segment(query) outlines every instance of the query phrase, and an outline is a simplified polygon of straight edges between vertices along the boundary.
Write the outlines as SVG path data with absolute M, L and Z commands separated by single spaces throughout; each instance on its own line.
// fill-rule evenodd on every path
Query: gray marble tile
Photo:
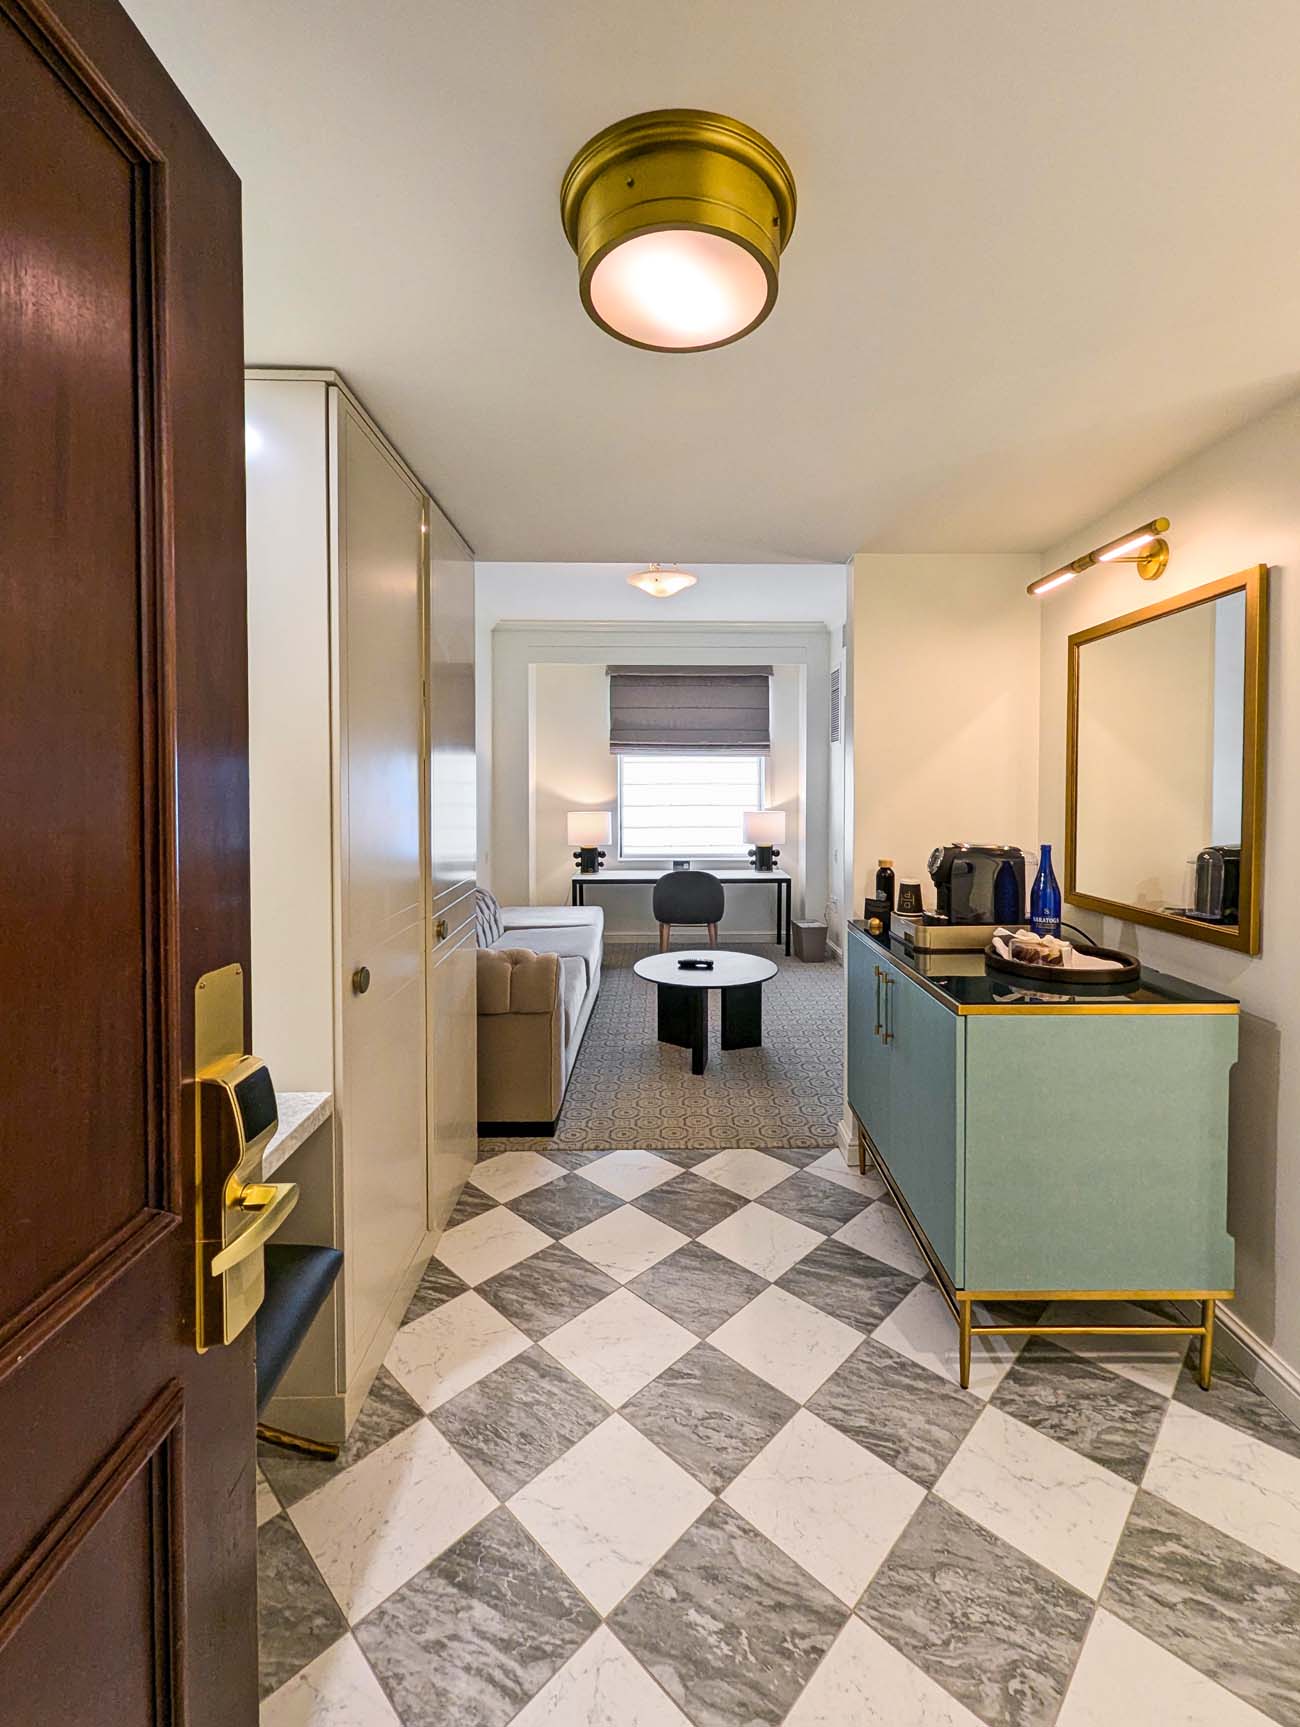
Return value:
M 1128 1624 L 1285 1727 L 1300 1727 L 1300 1577 L 1156 1496 L 1140 1490 L 1122 1536 L 1100 1602 Z M 1213 1480 L 1206 1480 L 1206 1494 L 1214 1492 Z
M 348 1632 L 347 1621 L 286 1513 L 281 1513 L 265 1522 L 257 1532 L 259 1689 L 263 1699 Z
M 661 1158 L 674 1163 L 685 1169 L 693 1169 L 699 1164 L 716 1155 L 717 1147 L 708 1148 L 681 1148 L 673 1149 L 655 1148 L 655 1155 Z
M 535 1345 L 434 1410 L 430 1418 L 500 1499 L 508 1498 L 609 1416 L 610 1408 L 600 1397 L 544 1351 Z
M 799 1409 L 795 1401 L 706 1343 L 699 1344 L 621 1407 L 621 1415 L 714 1493 L 720 1493 Z
M 423 1418 L 423 1411 L 386 1369 L 381 1368 L 343 1448 L 334 1462 L 308 1457 L 262 1441 L 258 1445 L 258 1464 L 284 1507 L 290 1507 Z
M 628 1287 L 637 1295 L 700 1337 L 706 1337 L 768 1287 L 767 1280 L 693 1240 L 633 1280 Z
M 541 1155 L 571 1171 L 580 1169 L 600 1157 L 606 1155 L 606 1149 L 593 1149 L 559 1150 L 548 1148 Z
M 557 1242 L 481 1283 L 477 1292 L 534 1342 L 542 1340 L 618 1289 L 619 1285 L 597 1267 Z
M 868 1624 L 991 1727 L 1052 1727 L 1093 1614 L 1090 1599 L 933 1495 L 924 1502 L 867 1589 L 856 1611 Z
M 896 1308 L 917 1284 L 914 1275 L 872 1258 L 844 1242 L 826 1240 L 776 1280 L 778 1286 L 868 1335 Z M 831 1187 L 830 1183 L 820 1182 L 821 1187 Z
M 858 1193 L 801 1170 L 757 1196 L 759 1204 L 828 1235 L 840 1229 L 866 1208 L 870 1201 Z
M 444 1227 L 445 1232 L 493 1208 L 498 1202 L 479 1189 L 467 1183 Z
M 430 1261 L 418 1284 L 403 1320 L 403 1325 L 408 1324 L 456 1297 L 470 1287 L 452 1271 L 435 1259 Z
M 838 1600 L 729 1507 L 716 1501 L 608 1618 L 611 1629 L 698 1727 L 766 1727 L 781 1722 L 846 1621 L 846 1609 Z
M 930 1370 L 868 1337 L 808 1402 L 807 1409 L 921 1485 L 932 1488 L 984 1408 L 982 1400 L 952 1385 Z
M 360 1623 L 353 1632 L 407 1727 L 504 1727 L 600 1624 L 596 1613 L 504 1507 L 491 1514 Z
M 829 1148 L 826 1144 L 810 1148 L 779 1148 L 765 1147 L 761 1148 L 769 1155 L 789 1163 L 796 1168 L 806 1167 L 825 1155 Z
M 579 1174 L 571 1172 L 508 1201 L 508 1208 L 556 1239 L 570 1234 L 618 1209 L 624 1201 Z
M 995 1406 L 1134 1483 L 1140 1484 L 1164 1418 L 1168 1401 L 1147 1388 L 1045 1338 L 1031 1337 L 990 1400 Z
M 1300 1429 L 1254 1387 L 1246 1376 L 1220 1351 L 1214 1357 L 1212 1383 L 1208 1392 L 1201 1390 L 1197 1380 L 1198 1350 L 1194 1345 L 1173 1394 L 1177 1401 L 1293 1456 L 1300 1457 Z
M 697 1237 L 748 1203 L 743 1196 L 687 1171 L 663 1185 L 639 1196 L 632 1203 L 645 1212 L 692 1238 Z

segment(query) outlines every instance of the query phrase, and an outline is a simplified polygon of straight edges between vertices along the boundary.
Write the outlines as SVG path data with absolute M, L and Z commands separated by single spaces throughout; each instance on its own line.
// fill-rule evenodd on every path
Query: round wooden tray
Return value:
M 1132 985 L 1140 979 L 1141 967 L 1139 960 L 1124 952 L 1079 942 L 1072 944 L 1077 955 L 1116 961 L 1119 968 L 1094 969 L 1082 967 L 1065 968 L 1005 959 L 997 953 L 991 943 L 983 950 L 987 969 L 1072 991 L 1080 985 L 1119 987 Z

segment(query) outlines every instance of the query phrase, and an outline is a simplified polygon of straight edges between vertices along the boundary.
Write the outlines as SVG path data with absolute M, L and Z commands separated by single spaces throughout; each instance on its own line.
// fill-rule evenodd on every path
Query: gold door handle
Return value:
M 246 1185 L 233 1202 L 236 1207 L 256 1213 L 253 1223 L 238 1234 L 234 1240 L 214 1256 L 209 1266 L 212 1276 L 219 1276 L 251 1256 L 278 1229 L 295 1207 L 300 1196 L 300 1189 L 297 1183 L 256 1183 Z

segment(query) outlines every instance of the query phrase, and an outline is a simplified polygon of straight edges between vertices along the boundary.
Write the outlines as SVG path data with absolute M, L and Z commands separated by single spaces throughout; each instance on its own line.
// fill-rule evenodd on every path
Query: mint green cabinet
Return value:
M 1174 997 L 1174 979 L 1142 985 L 1137 1005 L 1092 1002 L 1003 1006 L 989 1000 L 968 1007 L 946 992 L 943 979 L 921 981 L 894 953 L 852 928 L 847 942 L 849 1102 L 957 1293 L 1159 1292 L 1213 1294 L 1232 1290 L 1235 1251 L 1227 1227 L 1228 1083 L 1237 1048 L 1236 1005 L 1212 996 L 1202 1005 Z

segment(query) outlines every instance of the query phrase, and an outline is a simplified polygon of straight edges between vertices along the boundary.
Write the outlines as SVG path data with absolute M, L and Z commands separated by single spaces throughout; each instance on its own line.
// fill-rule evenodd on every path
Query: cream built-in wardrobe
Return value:
M 475 1155 L 475 1082 L 473 566 L 469 549 L 360 404 L 334 373 L 255 370 L 247 380 L 253 1040 L 280 1092 L 332 1092 L 333 1120 L 293 1155 L 303 1198 L 280 1239 L 331 1243 L 344 1251 L 341 1280 L 263 1418 L 271 1425 L 311 1438 L 340 1442 L 357 1413 Z

